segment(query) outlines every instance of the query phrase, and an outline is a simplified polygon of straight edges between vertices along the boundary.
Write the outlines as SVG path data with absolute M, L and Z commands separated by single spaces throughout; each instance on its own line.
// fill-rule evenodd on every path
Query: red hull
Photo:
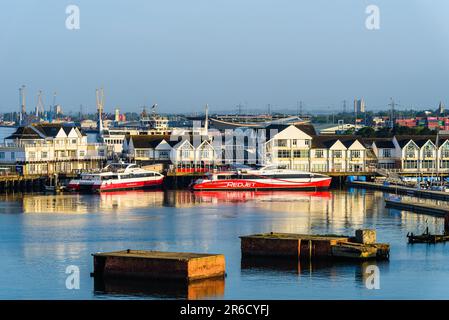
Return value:
M 163 182 L 163 178 L 156 180 L 141 181 L 135 182 L 127 182 L 104 184 L 81 185 L 79 184 L 69 184 L 68 187 L 70 190 L 77 191 L 83 191 L 102 192 L 122 190 L 142 189 L 156 187 L 161 186 Z
M 275 183 L 265 183 L 256 181 L 246 180 L 225 180 L 211 181 L 195 184 L 193 187 L 194 190 L 258 190 L 262 189 L 266 190 L 293 189 L 303 189 L 307 190 L 325 189 L 329 188 L 331 182 L 331 178 L 318 181 L 310 182 L 297 182 Z

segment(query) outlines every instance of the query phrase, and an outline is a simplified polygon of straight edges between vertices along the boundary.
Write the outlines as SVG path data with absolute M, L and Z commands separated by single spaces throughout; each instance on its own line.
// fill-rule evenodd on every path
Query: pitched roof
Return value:
M 44 138 L 40 136 L 37 132 L 30 127 L 19 127 L 13 134 L 5 138 L 6 139 L 25 139 L 23 140 L 30 139 L 44 139 Z
M 157 147 L 161 142 L 165 140 L 169 143 L 169 136 L 159 135 L 131 135 L 133 136 L 129 136 L 129 140 L 132 140 L 134 148 L 139 149 L 153 149 Z
M 338 140 L 347 148 L 349 148 L 355 141 L 359 141 L 362 145 L 364 145 L 361 139 L 360 138 L 353 135 L 320 135 L 316 136 L 312 136 L 312 148 L 329 148 L 333 146 Z
M 271 139 L 275 134 L 279 133 L 292 125 L 288 124 L 270 124 L 263 129 L 265 129 L 266 139 L 267 141 Z M 306 134 L 310 136 L 314 136 L 316 135 L 316 131 L 313 125 L 309 124 L 296 124 L 298 125 L 293 125 L 297 128 L 302 131 Z M 273 132 L 273 136 L 271 130 L 276 130 L 276 133 Z
M 395 146 L 392 140 L 390 139 L 386 140 L 377 140 L 373 141 L 376 145 L 377 148 L 388 149 L 394 149 L 395 147 Z
M 396 136 L 396 139 L 400 147 L 402 148 L 411 140 L 419 147 L 421 148 L 428 140 L 432 141 L 435 145 L 436 141 L 436 136 L 434 135 L 429 136 L 423 135 L 410 135 L 408 136 Z
M 299 124 L 295 125 L 296 127 L 302 131 L 310 136 L 314 136 L 317 135 L 315 128 L 312 124 L 307 124 L 307 123 L 305 124 Z

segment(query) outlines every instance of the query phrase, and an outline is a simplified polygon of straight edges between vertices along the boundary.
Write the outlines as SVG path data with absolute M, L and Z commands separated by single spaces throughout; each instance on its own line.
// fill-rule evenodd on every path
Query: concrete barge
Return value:
M 376 235 L 374 230 L 356 230 L 356 237 L 332 235 L 312 235 L 302 234 L 272 233 L 258 234 L 241 237 L 241 249 L 243 257 L 254 256 L 265 257 L 286 257 L 298 259 L 359 259 L 363 260 L 368 259 L 374 259 L 385 260 L 389 259 L 390 248 L 388 244 L 383 244 L 375 243 L 376 239 Z
M 100 253 L 93 254 L 94 262 L 94 271 L 92 275 L 96 277 L 100 276 L 104 278 L 130 278 L 145 279 L 172 280 L 191 281 L 209 278 L 224 278 L 225 274 L 225 259 L 224 255 L 218 254 L 206 254 L 153 251 L 125 250 L 121 251 Z

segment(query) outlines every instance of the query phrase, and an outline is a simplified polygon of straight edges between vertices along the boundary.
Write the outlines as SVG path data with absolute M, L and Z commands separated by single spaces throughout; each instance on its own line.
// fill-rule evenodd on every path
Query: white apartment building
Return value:
M 277 129 L 279 133 L 275 134 L 267 135 L 266 150 L 266 155 L 265 159 L 267 164 L 280 164 L 285 165 L 289 168 L 303 171 L 320 172 L 347 171 L 365 171 L 366 149 L 360 140 L 352 136 L 317 136 L 304 132 L 300 126 L 279 126 L 270 126 L 266 128 L 268 130 Z
M 178 168 L 184 168 L 188 169 L 195 168 L 202 168 L 214 165 L 217 158 L 214 148 L 206 137 L 195 139 L 191 137 L 178 139 L 172 142 L 169 136 L 164 136 L 132 135 L 125 138 L 123 146 L 123 156 L 129 161 L 135 161 L 149 163 L 169 163 Z
M 0 147 L 0 163 L 3 167 L 10 166 L 13 170 L 23 174 L 42 174 L 65 173 L 72 173 L 99 168 L 106 159 L 106 147 L 101 144 L 92 144 L 87 142 L 87 136 L 76 127 L 59 124 L 37 124 L 24 127 L 20 127 L 10 136 L 4 139 L 4 143 Z

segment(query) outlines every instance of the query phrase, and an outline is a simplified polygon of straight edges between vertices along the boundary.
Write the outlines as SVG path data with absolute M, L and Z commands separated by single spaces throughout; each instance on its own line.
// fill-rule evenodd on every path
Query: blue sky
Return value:
M 77 112 L 82 103 L 85 112 L 94 110 L 95 88 L 104 86 L 106 96 L 106 111 L 112 111 L 116 105 L 127 111 L 138 111 L 143 104 L 159 103 L 160 111 L 175 112 L 201 111 L 206 102 L 212 110 L 234 110 L 239 103 L 250 109 L 265 108 L 268 103 L 275 109 L 295 109 L 298 100 L 304 101 L 306 111 L 323 110 L 341 110 L 342 100 L 348 100 L 348 109 L 355 97 L 364 97 L 369 108 L 385 108 L 392 96 L 403 107 L 436 107 L 440 99 L 449 105 L 449 2 L 445 0 L 424 1 L 410 0 L 381 1 L 347 0 L 215 0 L 173 0 L 163 1 L 141 0 L 122 1 L 102 0 L 16 0 L 2 3 L 0 14 L 0 112 L 18 108 L 18 88 L 23 84 L 27 85 L 28 108 L 35 107 L 37 90 L 44 90 L 46 106 L 50 103 L 53 90 L 58 93 L 57 101 L 65 108 Z M 65 28 L 65 7 L 74 3 L 80 7 L 81 30 L 70 31 Z M 366 8 L 370 3 L 380 7 L 380 30 L 370 31 L 365 28 Z

